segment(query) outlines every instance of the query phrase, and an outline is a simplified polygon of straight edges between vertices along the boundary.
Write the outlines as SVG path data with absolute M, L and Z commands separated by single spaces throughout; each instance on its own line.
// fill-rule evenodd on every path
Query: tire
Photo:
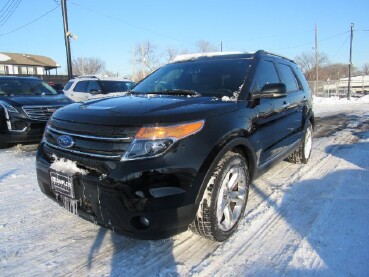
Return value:
M 210 178 L 208 179 L 205 191 L 194 220 L 190 225 L 190 229 L 194 232 L 208 239 L 221 242 L 225 240 L 231 236 L 237 228 L 239 221 L 243 216 L 247 201 L 250 181 L 248 168 L 245 159 L 241 154 L 232 152 L 227 152 L 218 163 L 213 171 L 207 173 Z
M 311 155 L 312 147 L 313 133 L 313 129 L 311 123 L 309 122 L 305 132 L 302 140 L 298 149 L 290 155 L 287 159 L 290 162 L 298 164 L 302 164 L 300 163 L 306 164 L 308 161 Z

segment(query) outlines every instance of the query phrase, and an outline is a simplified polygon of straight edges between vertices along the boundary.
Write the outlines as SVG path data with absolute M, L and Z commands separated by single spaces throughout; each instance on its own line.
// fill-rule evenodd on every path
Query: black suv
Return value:
M 190 228 L 204 237 L 218 241 L 226 240 L 235 230 L 244 213 L 251 181 L 274 162 L 286 158 L 293 162 L 306 163 L 310 157 L 314 121 L 311 95 L 307 82 L 297 65 L 291 60 L 262 51 L 254 53 L 204 54 L 181 56 L 156 71 L 139 83 L 127 96 L 72 104 L 57 111 L 50 119 L 37 154 L 37 175 L 40 188 L 49 197 L 83 218 L 132 237 L 148 239 L 163 238 Z
M 65 96 L 58 94 L 54 89 L 40 79 L 33 77 L 24 77 L 0 76 L 0 148 L 6 147 L 10 144 L 16 143 L 33 142 L 40 142 L 47 121 L 53 112 L 57 109 L 73 102 Z

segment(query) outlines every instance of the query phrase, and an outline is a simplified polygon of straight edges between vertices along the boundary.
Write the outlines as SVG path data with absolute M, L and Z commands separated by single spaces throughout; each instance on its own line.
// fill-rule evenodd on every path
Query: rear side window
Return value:
M 270 61 L 261 61 L 258 67 L 255 75 L 254 82 L 252 90 L 254 92 L 260 92 L 265 85 L 267 84 L 276 83 L 280 83 L 280 81 L 274 63 Z
M 297 66 L 295 66 L 294 71 L 296 75 L 297 80 L 299 83 L 300 90 L 304 90 L 302 89 L 308 90 L 309 88 L 309 86 L 307 82 L 305 77 L 301 71 Z
M 100 84 L 99 85 L 98 81 L 89 81 L 89 83 L 87 87 L 87 90 L 84 91 L 88 92 L 95 91 L 101 92 L 102 90 Z
M 119 81 L 100 81 L 102 87 L 104 92 L 106 93 L 117 92 L 125 92 L 127 91 L 133 86 L 131 82 Z
M 279 63 L 279 69 L 280 69 L 283 81 L 284 82 L 286 86 L 287 92 L 291 92 L 298 91 L 299 89 L 299 87 L 297 81 L 293 72 L 291 68 L 287 65 Z
M 73 91 L 78 92 L 87 92 L 87 88 L 89 81 L 79 81 L 74 88 Z

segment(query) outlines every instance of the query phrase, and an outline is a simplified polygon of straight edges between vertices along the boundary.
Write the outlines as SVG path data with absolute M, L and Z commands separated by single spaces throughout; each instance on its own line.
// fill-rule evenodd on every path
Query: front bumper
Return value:
M 33 120 L 27 117 L 24 113 L 10 114 L 5 111 L 0 109 L 0 140 L 6 144 L 20 143 L 35 142 L 40 142 L 42 137 L 43 132 L 47 121 Z
M 41 141 L 42 136 L 46 123 L 47 122 L 36 122 L 26 121 L 21 123 L 23 128 L 8 130 L 8 128 L 1 128 L 0 135 L 0 140 L 5 143 L 9 144 L 18 143 L 37 143 Z
M 74 188 L 77 207 L 76 213 L 81 217 L 122 234 L 139 239 L 161 239 L 185 231 L 190 223 L 194 219 L 197 208 L 195 203 L 200 184 L 196 179 L 197 171 L 193 168 L 179 165 L 178 160 L 175 160 L 175 167 L 171 166 L 171 160 L 159 161 L 121 162 L 117 162 L 104 174 L 99 173 L 92 170 L 86 175 L 76 174 Z M 65 207 L 65 198 L 58 197 L 51 188 L 49 170 L 52 161 L 44 151 L 44 146 L 42 142 L 38 150 L 36 163 L 38 183 L 43 193 L 61 205 Z

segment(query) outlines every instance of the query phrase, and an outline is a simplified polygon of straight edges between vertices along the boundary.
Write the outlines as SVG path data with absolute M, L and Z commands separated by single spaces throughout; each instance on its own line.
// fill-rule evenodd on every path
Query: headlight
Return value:
M 137 134 L 134 141 L 132 142 L 122 160 L 130 160 L 150 158 L 159 156 L 163 154 L 177 141 L 184 138 L 197 133 L 203 128 L 205 121 L 201 119 L 201 121 L 168 126 L 142 127 Z
M 19 113 L 13 106 L 3 101 L 0 101 L 0 106 L 3 106 L 5 110 L 6 109 L 8 112 L 13 113 Z

